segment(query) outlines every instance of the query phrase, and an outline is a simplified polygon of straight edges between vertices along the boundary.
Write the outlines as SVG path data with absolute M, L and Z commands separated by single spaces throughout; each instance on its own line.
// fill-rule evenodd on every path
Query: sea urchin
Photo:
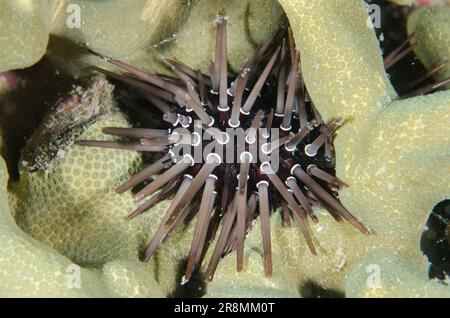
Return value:
M 104 71 L 111 77 L 134 88 L 163 113 L 166 129 L 128 128 L 104 128 L 104 133 L 132 139 L 121 141 L 78 141 L 82 145 L 161 153 L 160 159 L 146 167 L 115 190 L 120 194 L 144 183 L 153 176 L 158 175 L 153 181 L 141 187 L 134 198 L 143 204 L 129 215 L 130 219 L 149 209 L 159 201 L 171 198 L 171 203 L 159 227 L 143 253 L 143 260 L 147 262 L 157 248 L 178 225 L 195 216 L 196 222 L 184 279 L 189 280 L 204 258 L 204 253 L 218 231 L 219 235 L 206 271 L 206 279 L 211 280 L 220 259 L 229 252 L 237 250 L 237 271 L 243 270 L 244 240 L 255 218 L 260 216 L 265 270 L 267 277 L 272 275 L 270 216 L 279 206 L 284 226 L 290 226 L 292 217 L 298 225 L 312 254 L 317 254 L 308 229 L 308 218 L 317 223 L 318 219 L 313 211 L 312 206 L 322 206 L 338 221 L 344 219 L 366 235 L 370 232 L 338 202 L 337 191 L 346 185 L 335 176 L 335 158 L 332 140 L 335 131 L 344 121 L 338 118 L 327 126 L 307 92 L 299 67 L 300 54 L 296 49 L 290 29 L 278 31 L 266 40 L 247 61 L 235 78 L 229 76 L 227 68 L 227 18 L 224 10 L 216 19 L 217 31 L 215 61 L 209 63 L 209 77 L 175 60 L 166 60 L 175 77 L 150 74 L 112 58 L 104 59 L 127 72 L 121 75 Z

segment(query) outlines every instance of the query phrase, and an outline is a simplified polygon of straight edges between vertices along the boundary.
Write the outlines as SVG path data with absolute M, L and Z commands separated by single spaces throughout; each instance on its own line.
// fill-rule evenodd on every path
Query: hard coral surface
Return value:
M 246 240 L 244 271 L 237 274 L 235 255 L 231 254 L 223 259 L 212 283 L 208 284 L 206 296 L 306 296 L 306 287 L 312 284 L 324 290 L 355 297 L 386 296 L 450 296 L 448 287 L 427 278 L 428 262 L 420 250 L 419 244 L 426 220 L 434 205 L 450 195 L 450 90 L 414 98 L 399 100 L 383 67 L 382 55 L 373 29 L 367 26 L 367 11 L 363 1 L 316 0 L 279 0 L 290 22 L 301 57 L 303 76 L 312 98 L 327 121 L 340 117 L 348 119 L 336 136 L 337 176 L 350 186 L 339 194 L 342 203 L 374 232 L 368 239 L 346 224 L 336 224 L 332 218 L 318 210 L 319 224 L 312 227 L 319 256 L 311 256 L 297 228 L 283 229 L 278 213 L 271 217 L 274 275 L 272 279 L 264 276 L 260 226 L 257 221 Z M 137 263 L 139 251 L 158 225 L 167 202 L 160 204 L 129 224 L 123 220 L 134 205 L 130 194 L 116 195 L 112 190 L 142 161 L 137 153 L 105 149 L 83 148 L 69 143 L 47 171 L 22 171 L 21 178 L 12 188 L 16 198 L 11 200 L 18 225 L 47 245 L 37 242 L 15 226 L 7 200 L 6 185 L 7 175 L 2 164 L 1 225 L 0 274 L 6 283 L 0 290 L 3 295 L 78 296 L 162 296 L 173 292 L 180 285 L 179 268 L 187 254 L 192 236 L 192 224 L 174 233 L 148 265 Z M 215 2 L 198 1 L 174 11 L 174 3 L 165 1 L 155 10 L 168 17 L 187 11 L 185 21 L 174 22 L 177 36 L 175 41 L 153 47 L 154 41 L 169 38 L 144 34 L 143 30 L 161 23 L 145 15 L 142 21 L 129 24 L 136 29 L 137 39 L 129 39 L 126 33 L 116 35 L 129 41 L 129 47 L 113 47 L 114 33 L 107 30 L 114 25 L 105 20 L 97 37 L 94 31 L 96 24 L 86 15 L 86 30 L 67 32 L 57 26 L 63 22 L 53 22 L 41 32 L 56 38 L 54 44 L 50 44 L 49 56 L 57 66 L 66 64 L 65 71 L 76 74 L 83 65 L 98 64 L 98 58 L 79 55 L 68 57 L 60 53 L 66 44 L 75 45 L 91 36 L 88 42 L 100 53 L 118 57 L 150 71 L 162 70 L 154 56 L 175 57 L 193 67 L 205 67 L 212 56 L 214 36 L 214 16 L 224 6 Z M 253 46 L 265 38 L 282 20 L 282 11 L 277 2 L 265 1 L 256 8 L 252 2 L 229 2 L 227 4 L 230 27 L 231 64 L 235 70 L 252 51 Z M 424 42 L 415 49 L 427 67 L 444 62 L 450 56 L 443 46 L 450 19 L 441 18 L 449 10 L 440 8 L 416 10 L 408 24 Z M 99 139 L 101 126 L 130 126 L 125 115 L 113 109 L 87 124 L 74 138 Z M 82 285 L 80 289 L 67 289 L 65 271 L 73 261 L 96 269 L 81 268 Z M 23 67 L 33 63 L 46 40 L 40 39 L 20 65 L 8 64 L 7 58 L 0 55 L 1 69 Z M 379 269 L 379 284 L 367 284 L 372 268 Z M 114 0 L 100 3 L 105 12 L 113 12 Z M 140 17 L 132 8 L 124 16 Z M 59 10 L 53 21 L 65 21 Z M 148 7 L 137 1 L 138 11 Z M 25 8 L 20 8 L 19 14 L 27 14 Z

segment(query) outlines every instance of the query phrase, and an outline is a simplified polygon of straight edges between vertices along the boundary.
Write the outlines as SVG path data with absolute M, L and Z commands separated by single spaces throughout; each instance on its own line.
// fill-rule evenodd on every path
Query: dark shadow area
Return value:
M 424 231 L 421 238 L 420 247 L 421 251 L 426 255 L 430 263 L 429 274 L 430 279 L 436 278 L 442 280 L 444 280 L 450 273 L 450 256 L 449 235 L 450 213 L 450 198 L 437 204 L 433 209 L 429 217 Z
M 187 264 L 187 260 L 186 259 L 180 262 L 177 272 L 176 279 L 177 282 L 180 282 L 178 286 L 168 297 L 171 298 L 196 298 L 204 296 L 206 292 L 206 284 L 203 278 L 203 274 L 197 270 L 193 274 L 190 281 L 184 284 L 181 284 Z
M 316 283 L 311 281 L 308 281 L 300 287 L 300 294 L 305 298 L 345 298 L 345 293 L 342 291 L 340 291 L 332 289 L 326 289 L 322 287 Z

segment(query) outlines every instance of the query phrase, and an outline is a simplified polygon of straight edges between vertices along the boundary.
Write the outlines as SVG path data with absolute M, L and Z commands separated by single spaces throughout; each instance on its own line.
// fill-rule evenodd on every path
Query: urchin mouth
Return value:
M 128 85 L 141 94 L 161 112 L 168 129 L 126 128 L 105 127 L 104 133 L 127 138 L 132 141 L 78 141 L 80 145 L 105 147 L 148 152 L 160 152 L 162 156 L 117 188 L 115 192 L 122 193 L 143 183 L 153 176 L 159 175 L 135 194 L 135 200 L 143 203 L 127 217 L 131 219 L 144 212 L 160 201 L 171 198 L 171 202 L 156 233 L 143 252 L 143 260 L 147 261 L 170 233 L 193 216 L 197 217 L 184 279 L 189 281 L 195 269 L 201 265 L 208 246 L 218 235 L 206 272 L 206 279 L 211 280 L 221 258 L 229 252 L 237 250 L 237 271 L 244 269 L 244 243 L 246 234 L 251 230 L 256 217 L 260 216 L 265 273 L 272 276 L 272 263 L 270 217 L 278 207 L 282 207 L 283 225 L 288 226 L 295 220 L 312 254 L 317 255 L 307 221 L 319 222 L 312 208 L 318 206 L 325 208 L 337 221 L 346 220 L 365 235 L 370 233 L 338 200 L 337 193 L 346 184 L 335 176 L 335 156 L 332 137 L 342 122 L 340 118 L 327 125 L 308 94 L 299 65 L 300 55 L 296 49 L 291 30 L 280 30 L 267 39 L 244 64 L 236 77 L 229 76 L 227 68 L 227 20 L 225 11 L 218 15 L 215 61 L 209 63 L 209 77 L 175 60 L 165 60 L 176 76 L 172 77 L 150 74 L 112 58 L 105 59 L 127 72 L 121 75 L 104 71 L 107 75 Z M 240 130 L 243 142 L 241 147 L 236 146 L 235 135 L 229 131 Z M 234 155 L 227 157 L 223 154 L 232 150 Z M 191 153 L 202 153 L 199 159 Z M 277 160 L 277 165 L 273 165 L 273 158 Z

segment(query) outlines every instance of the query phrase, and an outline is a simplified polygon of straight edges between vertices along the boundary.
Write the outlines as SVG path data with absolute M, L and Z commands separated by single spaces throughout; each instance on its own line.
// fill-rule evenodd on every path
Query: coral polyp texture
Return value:
M 178 56 L 183 63 L 203 65 L 202 71 L 207 72 L 208 55 L 214 50 L 213 26 L 210 21 L 223 7 L 227 8 L 231 18 L 229 37 L 229 64 L 236 70 L 254 48 L 255 44 L 259 44 L 284 20 L 283 11 L 277 1 L 255 0 L 237 1 L 233 0 L 219 1 L 202 0 L 190 1 L 168 0 L 159 1 L 137 0 L 129 4 L 119 0 L 93 1 L 78 0 L 74 1 L 65 0 L 35 1 L 5 1 L 0 4 L 2 29 L 6 36 L 14 31 L 15 37 L 0 37 L 0 44 L 5 49 L 0 52 L 1 71 L 29 66 L 36 62 L 45 54 L 59 69 L 76 76 L 87 74 L 86 66 L 99 64 L 103 67 L 109 66 L 86 52 L 83 46 L 87 46 L 101 54 L 118 57 L 153 72 L 160 72 L 165 70 L 160 62 L 161 56 Z M 20 25 L 15 21 L 24 21 Z
M 299 69 L 299 54 L 295 47 L 291 30 L 288 37 L 276 33 L 260 46 L 241 68 L 241 72 L 234 78 L 229 78 L 227 54 L 227 15 L 223 12 L 216 17 L 217 33 L 215 60 L 209 64 L 209 77 L 175 61 L 167 61 L 176 77 L 164 77 L 150 74 L 117 60 L 106 57 L 107 61 L 127 71 L 131 75 L 109 75 L 141 91 L 151 104 L 162 112 L 161 118 L 168 123 L 166 129 L 106 127 L 103 133 L 134 139 L 134 141 L 113 141 L 81 140 L 76 143 L 80 145 L 162 153 L 159 160 L 149 165 L 115 190 L 120 194 L 137 186 L 156 174 L 161 174 L 139 190 L 133 198 L 142 204 L 128 216 L 129 220 L 146 211 L 161 200 L 173 199 L 157 231 L 143 253 L 143 259 L 147 261 L 170 232 L 194 215 L 196 224 L 188 257 L 184 280 L 189 281 L 194 270 L 200 266 L 205 249 L 218 231 L 218 239 L 206 271 L 206 279 L 211 280 L 220 258 L 229 251 L 236 250 L 238 272 L 244 268 L 244 241 L 256 217 L 260 217 L 265 270 L 266 276 L 272 276 L 272 260 L 270 222 L 271 212 L 281 207 L 284 226 L 290 226 L 292 218 L 296 221 L 311 253 L 317 254 L 309 232 L 308 219 L 316 223 L 320 222 L 312 209 L 316 205 L 326 208 L 337 221 L 347 220 L 364 234 L 369 235 L 369 231 L 337 201 L 336 192 L 346 184 L 334 176 L 335 157 L 332 142 L 333 134 L 342 123 L 342 118 L 327 126 L 309 96 Z
M 92 72 L 91 65 L 102 68 L 114 81 L 116 94 L 131 98 L 129 105 L 136 101 L 134 92 L 120 80 L 143 84 L 130 65 L 124 74 L 109 73 L 118 69 L 86 50 L 86 46 L 98 54 L 145 70 L 145 74 L 165 72 L 164 79 L 173 90 L 187 89 L 191 104 L 177 106 L 183 98 L 167 103 L 148 103 L 146 111 L 153 114 L 150 119 L 162 122 L 155 106 L 175 111 L 181 115 L 201 118 L 201 134 L 221 123 L 220 112 L 211 112 L 202 97 L 207 97 L 215 108 L 229 106 L 230 120 L 240 77 L 239 66 L 252 61 L 250 53 L 283 24 L 283 9 L 292 30 L 292 40 L 277 32 L 260 63 L 240 104 L 242 109 L 272 57 L 276 59 L 250 111 L 253 121 L 239 114 L 239 122 L 246 130 L 253 124 L 267 125 L 271 108 L 275 109 L 271 126 L 280 127 L 290 110 L 293 135 L 302 129 L 302 118 L 311 129 L 295 153 L 281 158 L 277 174 L 286 172 L 283 161 L 292 158 L 327 193 L 359 221 L 353 225 L 366 226 L 372 235 L 364 236 L 349 222 L 338 223 L 317 195 L 312 187 L 296 182 L 309 203 L 320 201 L 322 206 L 312 205 L 312 212 L 321 222 L 309 222 L 309 247 L 297 226 L 285 227 L 282 201 L 290 201 L 295 191 L 290 192 L 284 175 L 279 175 L 281 181 L 264 179 L 274 190 L 268 191 L 269 207 L 282 206 L 269 218 L 265 217 L 265 184 L 237 177 L 246 163 L 237 163 L 233 177 L 221 177 L 212 191 L 214 170 L 203 172 L 204 180 L 197 178 L 199 171 L 210 164 L 188 166 L 168 158 L 161 175 L 119 195 L 113 191 L 148 168 L 161 157 L 141 155 L 135 147 L 159 147 L 170 142 L 183 143 L 163 125 L 150 129 L 165 129 L 162 137 L 127 139 L 117 134 L 142 132 L 116 105 L 112 84 L 99 77 L 68 94 L 43 121 L 23 151 L 19 181 L 11 181 L 8 192 L 6 166 L 1 161 L 0 222 L 0 294 L 7 296 L 112 296 L 145 297 L 175 295 L 195 264 L 202 277 L 208 278 L 209 259 L 217 260 L 214 250 L 221 241 L 222 224 L 227 215 L 243 215 L 243 206 L 221 210 L 221 202 L 233 202 L 233 193 L 238 193 L 236 201 L 251 207 L 263 207 L 253 222 L 236 227 L 236 241 L 227 250 L 239 249 L 239 264 L 235 253 L 219 253 L 222 258 L 203 292 L 206 297 L 242 297 L 311 296 L 315 290 L 321 295 L 360 297 L 450 297 L 449 286 L 428 277 L 429 263 L 420 248 L 420 240 L 433 206 L 450 197 L 450 92 L 441 87 L 413 90 L 421 96 L 399 96 L 391 84 L 373 27 L 369 23 L 365 1 L 315 0 L 256 1 L 260 6 L 255 8 L 252 1 L 193 1 L 184 6 L 168 1 L 130 7 L 123 16 L 140 18 L 108 32 L 120 13 L 113 10 L 115 1 L 75 2 L 85 6 L 85 30 L 65 30 L 64 0 L 60 7 L 43 4 L 40 11 L 22 1 L 0 6 L 24 19 L 37 30 L 31 40 L 22 35 L 2 43 L 8 49 L 0 53 L 0 69 L 7 70 L 32 64 L 43 54 L 49 34 L 48 59 L 64 73 L 76 75 Z M 415 53 L 438 84 L 448 78 L 449 50 L 445 46 L 449 29 L 448 6 L 418 9 L 410 15 L 408 30 Z M 159 239 L 167 233 L 165 216 L 171 205 L 177 204 L 176 192 L 184 187 L 183 180 L 192 185 L 206 184 L 202 191 L 182 191 L 193 196 L 197 192 L 197 216 L 173 229 L 161 245 Z M 226 64 L 216 62 L 214 44 L 216 34 L 215 15 L 226 6 L 229 72 L 220 71 Z M 147 187 L 155 187 L 155 182 L 164 183 L 155 200 L 171 194 L 176 198 L 161 201 L 129 222 L 125 217 L 142 205 L 132 197 Z M 275 117 L 283 51 L 286 58 L 286 84 L 283 117 Z M 302 84 L 307 88 L 306 117 L 302 116 L 303 106 L 296 92 L 292 109 L 286 108 L 290 90 Z M 100 140 L 135 149 L 129 150 L 88 147 L 76 143 L 84 140 Z M 315 157 L 308 157 L 303 148 L 318 139 L 325 130 L 326 139 Z M 158 247 L 147 263 L 138 261 L 142 252 L 155 235 Z M 89 13 L 109 6 L 110 12 L 98 29 Z M 290 41 L 300 53 L 299 76 L 291 76 L 292 55 Z M 223 219 L 213 217 L 210 222 L 197 222 L 198 216 L 210 214 L 215 189 L 215 211 L 223 211 Z M 307 167 L 317 158 L 314 164 L 335 182 L 323 182 Z M 80 270 L 80 289 L 66 283 L 74 268 Z M 169 188 L 176 179 L 164 173 L 186 167 L 177 183 Z M 211 129 L 211 142 L 227 139 L 221 132 Z M 203 238 L 205 225 L 218 232 L 207 241 Z M 279 147 L 270 150 L 284 153 L 286 138 L 281 132 Z M 256 174 L 262 167 L 259 161 L 247 171 Z M 201 94 L 202 81 L 215 92 Z M 232 183 L 228 197 L 221 194 L 227 182 Z M 198 253 L 202 241 L 211 246 L 202 254 Z M 267 234 L 270 227 L 271 254 L 267 253 Z M 248 189 L 247 200 L 238 199 L 242 189 Z M 291 213 L 292 225 L 304 214 Z M 267 274 L 269 255 L 273 268 L 271 278 Z M 162 20 L 152 20 L 150 13 L 159 13 Z M 182 76 L 167 77 L 171 68 Z M 134 38 L 129 38 L 131 28 L 139 30 Z M 341 122 L 330 143 L 331 130 Z M 210 74 L 207 67 L 209 58 L 214 60 Z M 225 80 L 219 79 L 226 73 L 235 75 Z M 215 126 L 208 127 L 210 116 L 214 118 Z M 190 136 L 194 131 L 193 124 L 187 130 Z M 210 156 L 212 165 L 217 164 L 215 156 Z M 7 18 L 9 30 L 15 23 Z M 385 59 L 396 57 L 384 52 Z M 246 242 L 242 246 L 242 227 Z M 327 144 L 332 156 L 326 156 Z M 225 168 L 225 160 L 217 169 Z M 28 28 L 24 23 L 18 31 Z M 310 253 L 313 245 L 317 255 Z M 192 79 L 192 91 L 187 80 Z

